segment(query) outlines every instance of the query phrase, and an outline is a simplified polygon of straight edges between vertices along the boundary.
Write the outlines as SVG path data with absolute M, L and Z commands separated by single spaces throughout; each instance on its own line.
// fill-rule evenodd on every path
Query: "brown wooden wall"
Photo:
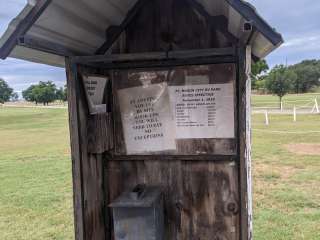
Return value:
M 110 75 L 110 72 L 98 68 L 78 67 L 72 64 L 67 59 L 67 67 L 71 140 L 72 150 L 76 238 L 87 240 L 113 239 L 112 232 L 112 219 L 107 205 L 124 191 L 139 183 L 162 186 L 164 190 L 165 202 L 166 240 L 210 240 L 215 239 L 219 240 L 248 239 L 247 225 L 248 199 L 244 199 L 248 190 L 246 186 L 248 148 L 246 141 L 248 137 L 247 114 L 247 89 L 248 85 L 246 81 L 244 48 L 242 50 L 243 56 L 238 73 L 239 92 L 237 94 L 240 106 L 238 114 L 237 125 L 239 126 L 238 137 L 232 145 L 234 152 L 242 154 L 236 160 L 216 161 L 218 159 L 193 160 L 176 157 L 160 159 L 162 158 L 115 160 L 105 150 L 113 147 L 113 137 L 117 137 L 117 132 L 113 133 L 110 123 L 114 117 L 111 113 L 100 116 L 90 116 L 89 114 L 81 79 L 82 72 Z M 209 19 L 195 10 L 191 0 L 150 0 L 144 5 L 117 42 L 113 48 L 113 53 L 134 53 L 158 51 L 198 49 L 236 46 L 234 41 L 226 38 L 226 33 L 217 30 L 217 24 L 213 19 Z

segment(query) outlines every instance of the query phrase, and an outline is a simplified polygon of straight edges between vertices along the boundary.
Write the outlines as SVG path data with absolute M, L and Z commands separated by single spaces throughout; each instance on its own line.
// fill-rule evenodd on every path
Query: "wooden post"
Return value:
M 108 239 L 109 233 L 109 229 L 104 225 L 107 217 L 106 213 L 106 205 L 104 189 L 104 174 L 103 159 L 101 154 L 92 154 L 88 152 L 88 126 L 89 116 L 88 109 L 83 88 L 78 78 L 78 70 L 76 65 L 71 63 L 67 57 L 66 62 L 66 66 L 68 90 L 69 127 L 70 131 L 72 166 L 74 201 L 75 233 L 75 239 L 80 240 L 90 240 L 88 239 L 103 240 Z
M 240 191 L 241 211 L 240 224 L 241 238 L 239 239 L 246 240 L 252 240 L 252 198 L 251 153 L 251 81 L 250 77 L 251 67 L 251 47 L 247 46 L 239 50 L 239 120 L 239 148 L 240 170 Z
M 296 107 L 294 104 L 293 113 L 293 121 L 296 122 L 297 121 L 296 114 Z
M 81 166 L 81 152 L 80 143 L 79 124 L 78 101 L 77 90 L 76 77 L 73 71 L 71 63 L 69 58 L 66 58 L 66 66 L 68 97 L 69 124 L 70 134 L 71 151 L 72 167 L 73 187 L 74 217 L 75 239 L 80 240 L 84 240 L 83 205 L 82 181 Z
M 315 113 L 313 112 L 319 113 L 319 108 L 317 100 L 317 98 L 315 98 L 314 101 L 315 103 L 312 109 L 311 113 Z
M 269 125 L 269 119 L 268 112 L 266 109 L 265 114 L 265 125 L 269 126 L 267 125 Z

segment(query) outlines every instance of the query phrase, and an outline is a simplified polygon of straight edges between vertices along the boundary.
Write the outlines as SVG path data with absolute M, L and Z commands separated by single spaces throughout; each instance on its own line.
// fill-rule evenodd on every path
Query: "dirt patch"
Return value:
M 320 157 L 320 144 L 309 144 L 302 143 L 298 144 L 289 144 L 285 145 L 285 147 L 289 152 L 300 155 L 319 155 Z

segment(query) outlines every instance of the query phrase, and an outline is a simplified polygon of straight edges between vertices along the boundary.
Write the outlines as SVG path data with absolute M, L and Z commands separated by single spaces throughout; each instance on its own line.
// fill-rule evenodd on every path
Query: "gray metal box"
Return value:
M 109 205 L 112 209 L 113 213 L 114 229 L 115 240 L 163 240 L 164 232 L 163 202 L 163 198 L 160 187 L 147 187 L 144 185 L 139 185 L 130 192 L 125 192 L 111 204 Z

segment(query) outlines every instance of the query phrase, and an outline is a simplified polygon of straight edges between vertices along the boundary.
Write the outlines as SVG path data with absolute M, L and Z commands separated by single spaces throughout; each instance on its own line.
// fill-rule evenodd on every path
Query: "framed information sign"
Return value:
M 134 155 L 163 154 L 191 155 L 208 154 L 233 154 L 236 150 L 235 139 L 236 135 L 235 122 L 235 64 L 214 64 L 210 65 L 199 65 L 150 70 L 117 70 L 114 75 L 113 88 L 116 97 L 115 102 L 115 127 L 118 132 L 122 132 L 122 136 L 116 136 L 116 154 Z

